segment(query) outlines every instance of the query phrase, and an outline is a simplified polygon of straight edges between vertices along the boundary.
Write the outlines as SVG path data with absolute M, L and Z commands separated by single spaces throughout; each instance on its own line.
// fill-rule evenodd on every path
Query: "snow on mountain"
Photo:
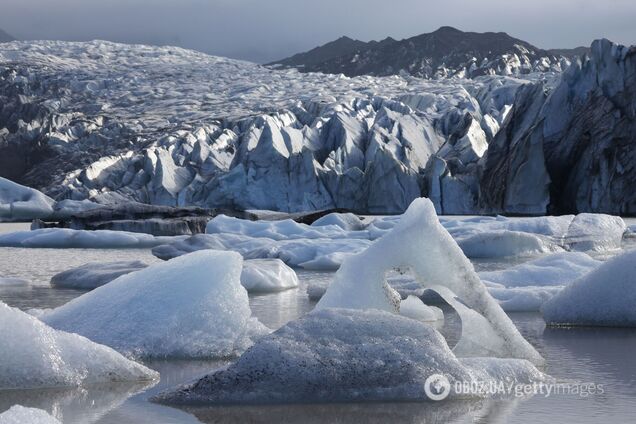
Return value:
M 0 49 L 0 173 L 38 188 L 54 198 L 91 199 L 106 203 L 129 200 L 166 205 L 193 205 L 290 211 L 338 207 L 371 212 L 401 212 L 423 191 L 427 162 L 444 146 L 440 155 L 460 168 L 473 166 L 502 122 L 516 94 L 529 81 L 495 76 L 463 81 L 437 82 L 408 77 L 356 78 L 319 74 L 301 74 L 294 70 L 274 71 L 254 64 L 215 57 L 173 47 L 132 46 L 99 41 L 84 43 L 39 41 L 6 43 Z M 461 195 L 474 196 L 473 190 L 466 194 L 460 181 L 452 188 Z M 472 199 L 457 203 L 457 212 L 474 203 Z
M 379 42 L 373 41 L 366 43 L 344 37 L 309 51 L 269 64 L 276 67 L 296 68 L 304 72 L 321 72 L 335 74 L 341 73 L 348 76 L 369 75 L 383 76 L 404 73 L 423 78 L 472 77 L 483 75 L 519 75 L 534 72 L 561 71 L 567 67 L 573 58 L 585 52 L 582 48 L 574 49 L 544 50 L 502 32 L 497 33 L 489 32 L 484 33 L 464 32 L 452 27 L 444 26 L 433 32 L 423 34 L 399 41 L 389 38 Z

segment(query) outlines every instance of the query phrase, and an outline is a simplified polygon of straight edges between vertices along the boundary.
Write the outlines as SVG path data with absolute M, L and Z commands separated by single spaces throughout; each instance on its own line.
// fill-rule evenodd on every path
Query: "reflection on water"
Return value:
M 47 410 L 66 424 L 175 423 L 315 422 L 356 423 L 447 423 L 595 423 L 600 421 L 633 422 L 636 401 L 636 329 L 548 329 L 538 313 L 518 313 L 510 315 L 521 332 L 547 360 L 546 371 L 560 381 L 574 381 L 604 384 L 605 394 L 586 397 L 567 395 L 491 401 L 442 402 L 371 404 L 302 405 L 199 408 L 180 409 L 151 403 L 147 399 L 163 390 L 193 380 L 225 364 L 229 361 L 153 361 L 146 364 L 161 373 L 161 381 L 151 387 L 122 384 L 79 389 L 0 391 L 0 413 L 16 403 Z M 28 279 L 36 284 L 24 287 L 0 287 L 0 300 L 22 309 L 56 307 L 83 293 L 75 290 L 53 289 L 47 283 L 55 273 L 92 261 L 141 260 L 148 263 L 155 260 L 147 249 L 96 250 L 20 249 L 0 248 L 0 275 Z M 315 305 L 306 295 L 307 282 L 316 279 L 330 281 L 333 273 L 298 271 L 301 287 L 279 293 L 250 296 L 250 304 L 254 314 L 265 324 L 274 329 L 310 311 Z M 461 324 L 456 314 L 449 308 L 444 308 L 445 320 L 440 330 L 453 347 L 461 330 Z M 497 269 L 512 265 L 510 260 L 476 262 L 477 269 Z

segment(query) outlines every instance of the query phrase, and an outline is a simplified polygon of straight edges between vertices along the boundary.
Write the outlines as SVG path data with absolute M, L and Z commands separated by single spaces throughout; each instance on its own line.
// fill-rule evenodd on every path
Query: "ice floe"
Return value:
M 98 344 L 79 335 L 53 329 L 34 317 L 0 302 L 0 333 L 2 337 L 0 344 L 0 389 L 16 389 L 75 386 L 123 381 L 153 380 L 159 377 L 157 373 L 124 357 L 109 347 Z
M 147 248 L 182 239 L 184 237 L 168 237 L 154 236 L 147 234 L 105 230 L 93 231 L 56 228 L 49 228 L 0 234 L 0 247 L 50 248 Z
M 19 405 L 14 405 L 8 410 L 0 414 L 0 424 L 60 424 L 62 423 L 43 410 L 35 408 L 30 408 Z
M 245 287 L 248 292 L 275 292 L 297 287 L 299 284 L 298 278 L 294 270 L 278 259 L 253 259 L 243 261 L 243 269 L 241 275 L 241 284 Z
M 547 324 L 558 325 L 603 326 L 632 327 L 636 325 L 636 251 L 629 251 L 607 261 L 579 279 L 570 284 L 543 305 L 542 313 Z
M 237 253 L 204 250 L 150 266 L 144 269 L 124 276 L 70 301 L 66 304 L 42 315 L 41 319 L 52 327 L 77 333 L 109 346 L 130 357 L 159 358 L 202 358 L 225 357 L 236 355 L 252 344 L 252 338 L 267 333 L 267 329 L 251 315 L 247 293 L 240 283 L 242 259 Z
M 0 220 L 28 220 L 50 216 L 53 212 L 54 200 L 38 191 L 21 185 L 4 178 L 0 177 Z
M 162 259 L 167 259 L 200 249 L 216 249 L 237 251 L 246 258 L 279 258 L 290 266 L 313 270 L 337 270 L 345 259 L 366 249 L 371 243 L 391 230 L 399 220 L 400 216 L 367 217 L 364 221 L 352 214 L 332 213 L 317 220 L 311 225 L 302 224 L 289 219 L 276 221 L 252 221 L 218 215 L 208 223 L 207 233 L 177 240 L 153 249 L 153 253 Z M 484 217 L 460 218 L 440 217 L 441 222 L 462 249 L 465 255 L 471 258 L 490 258 L 523 257 L 566 251 L 609 251 L 618 249 L 627 227 L 621 218 L 600 214 L 582 214 L 553 217 L 513 218 L 501 217 Z
M 439 308 L 434 306 L 429 306 L 423 303 L 417 296 L 409 295 L 407 298 L 401 301 L 399 309 L 400 315 L 425 322 L 429 322 L 440 321 L 444 319 L 443 311 Z
M 146 268 L 146 264 L 140 261 L 118 261 L 105 263 L 97 262 L 91 262 L 78 267 L 64 271 L 55 275 L 51 279 L 51 286 L 61 288 L 68 288 L 90 290 L 94 289 L 110 282 L 123 275 Z
M 544 358 L 523 338 L 507 315 L 490 295 L 469 261 L 456 243 L 440 224 L 431 201 L 421 198 L 413 202 L 395 227 L 363 252 L 346 259 L 336 274 L 333 281 L 317 305 L 317 309 L 337 307 L 337 308 L 378 309 L 397 312 L 401 297 L 386 283 L 386 271 L 397 268 L 411 270 L 423 287 L 434 290 L 448 302 L 464 305 L 470 312 L 471 320 L 475 322 L 474 317 L 479 316 L 480 327 L 473 332 L 482 336 L 472 340 L 477 344 L 469 351 L 463 351 L 462 355 L 482 356 L 485 351 L 490 356 L 520 358 L 542 363 Z M 461 339 L 457 346 L 463 346 Z
M 10 287 L 21 286 L 25 286 L 30 285 L 28 281 L 23 279 L 10 277 L 0 277 L 0 287 L 7 287 L 12 286 Z
M 546 381 L 547 377 L 526 360 L 482 358 L 457 359 L 440 333 L 427 324 L 384 311 L 336 309 L 327 308 L 315 311 L 287 324 L 275 332 L 259 340 L 234 363 L 210 374 L 195 382 L 160 394 L 153 400 L 168 403 L 197 404 L 227 404 L 374 401 L 408 400 L 419 401 L 429 398 L 426 392 L 426 379 L 435 374 L 443 374 L 453 386 L 458 381 L 471 383 L 501 381 L 528 383 Z M 448 398 L 458 398 L 452 388 Z

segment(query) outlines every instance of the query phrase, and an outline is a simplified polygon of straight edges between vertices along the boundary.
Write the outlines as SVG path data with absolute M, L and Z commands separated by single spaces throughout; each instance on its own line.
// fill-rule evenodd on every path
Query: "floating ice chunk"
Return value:
M 86 264 L 54 275 L 51 279 L 51 286 L 61 288 L 68 288 L 90 290 L 94 289 L 110 282 L 123 275 L 146 268 L 146 264 L 140 261 L 118 261 L 109 263 L 91 262 Z
M 251 315 L 247 293 L 240 283 L 242 259 L 237 253 L 204 250 L 150 266 L 142 270 L 126 275 L 83 295 L 52 311 L 43 315 L 41 319 L 55 328 L 71 331 L 112 347 L 128 356 L 139 357 L 209 358 L 231 356 L 241 352 L 252 343 L 252 337 L 264 334 L 267 329 Z
M 494 356 L 528 359 L 536 363 L 542 363 L 544 358 L 523 338 L 507 315 L 490 295 L 474 270 L 473 266 L 438 220 L 432 203 L 427 199 L 421 198 L 414 201 L 391 232 L 375 242 L 364 252 L 347 258 L 336 274 L 333 282 L 317 305 L 317 309 L 332 307 L 364 309 L 372 308 L 396 312 L 400 296 L 395 296 L 385 280 L 385 273 L 393 268 L 410 269 L 423 287 L 438 291 L 437 287 L 446 287 L 452 295 L 458 297 L 463 304 L 484 318 L 496 336 L 479 340 L 481 350 L 493 352 Z
M 366 226 L 364 222 L 356 215 L 351 213 L 331 213 L 320 218 L 312 223 L 311 226 L 315 227 L 320 226 L 337 226 L 347 231 L 357 231 L 364 230 Z
M 207 249 L 222 250 L 231 250 L 239 253 L 245 258 L 251 259 L 268 258 L 279 258 L 289 266 L 315 270 L 337 270 L 346 257 L 364 250 L 372 243 L 367 239 L 304 239 L 275 240 L 263 237 L 252 237 L 239 234 L 199 234 L 184 239 L 180 239 L 168 244 L 158 246 L 152 249 L 152 253 L 161 259 L 171 259 L 195 251 Z
M 500 284 L 506 287 L 551 286 L 564 286 L 599 266 L 602 262 L 594 259 L 585 253 L 577 252 L 562 252 L 549 255 L 511 267 L 505 270 L 485 272 L 480 272 L 479 275 L 482 280 Z
M 475 234 L 465 238 L 459 239 L 458 243 L 465 255 L 471 258 L 490 258 L 534 255 L 563 250 L 559 246 L 552 242 L 547 238 L 540 235 L 514 231 L 498 231 Z
M 23 279 L 8 277 L 0 277 L 0 287 L 9 287 L 9 286 L 13 287 L 18 286 L 25 286 L 30 285 L 28 281 Z
M 243 262 L 243 269 L 241 275 L 241 284 L 246 288 L 248 292 L 275 292 L 297 287 L 299 284 L 298 278 L 294 270 L 289 267 L 279 259 L 252 259 Z
M 563 288 L 560 286 L 546 287 L 540 286 L 536 287 L 532 286 L 526 287 L 507 288 L 503 287 L 488 287 L 489 293 L 497 300 L 504 311 L 509 312 L 538 312 L 544 304 Z
M 43 410 L 35 408 L 29 408 L 18 405 L 14 405 L 8 410 L 0 414 L 0 424 L 60 424 L 62 423 Z
M 417 297 L 411 295 L 400 302 L 400 307 L 399 311 L 401 315 L 414 319 L 427 322 L 440 321 L 444 319 L 443 311 L 439 308 L 433 306 L 429 306 L 425 304 Z
M 504 359 L 460 360 L 453 353 L 440 333 L 427 324 L 384 311 L 335 309 L 328 308 L 315 311 L 287 324 L 275 332 L 260 339 L 234 363 L 210 374 L 193 383 L 163 393 L 153 399 L 160 402 L 175 403 L 245 404 L 258 403 L 385 401 L 419 401 L 427 399 L 424 381 L 433 374 L 442 374 L 448 378 L 453 388 L 457 381 L 470 383 L 500 381 L 527 383 L 544 381 L 547 377 L 526 360 Z M 456 398 L 457 394 L 452 389 L 449 398 Z
M 34 189 L 20 185 L 4 178 L 0 177 L 0 220 L 29 220 L 48 217 L 53 213 L 54 200 L 40 192 Z
M 34 317 L 0 302 L 0 333 L 3 337 L 0 341 L 0 389 L 34 388 L 83 385 L 123 381 L 153 380 L 159 377 L 157 373 L 137 363 L 125 358 L 111 348 L 95 343 L 81 336 L 53 329 Z
M 607 261 L 594 270 L 583 276 L 566 287 L 545 304 L 542 310 L 544 318 L 548 324 L 563 325 L 604 326 L 636 326 L 636 261 L 636 251 L 629 251 Z
M 308 239 L 327 238 L 331 239 L 346 238 L 369 238 L 369 234 L 365 231 L 349 231 L 344 229 L 338 225 L 320 225 L 314 226 L 298 223 L 290 219 L 275 221 L 254 221 L 244 220 L 224 215 L 220 215 L 209 221 L 206 230 L 206 234 L 236 234 L 259 238 L 267 238 L 275 240 L 304 239 Z
M 94 231 L 57 228 L 31 230 L 0 234 L 0 247 L 48 248 L 148 248 L 183 239 L 185 237 L 162 237 L 146 234 L 104 230 Z
M 601 251 L 612 250 L 620 248 L 623 236 L 627 230 L 627 226 L 621 217 L 602 214 L 583 213 L 575 216 L 569 227 L 565 240 L 565 244 L 569 250 L 584 251 Z

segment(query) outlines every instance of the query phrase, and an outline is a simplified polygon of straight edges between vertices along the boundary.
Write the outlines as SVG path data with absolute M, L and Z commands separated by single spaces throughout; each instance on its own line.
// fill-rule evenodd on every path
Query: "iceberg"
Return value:
M 444 319 L 443 311 L 439 308 L 434 306 L 429 306 L 424 303 L 417 296 L 409 295 L 408 297 L 400 302 L 400 307 L 399 309 L 400 315 L 421 321 L 428 322 L 440 321 Z
M 50 283 L 52 287 L 91 290 L 104 285 L 126 274 L 145 269 L 148 265 L 140 261 L 118 261 L 105 263 L 97 262 L 91 262 L 75 268 L 64 271 L 53 276 Z M 250 292 L 262 293 L 269 292 L 275 292 L 293 288 L 298 286 L 298 279 L 294 270 L 286 265 L 279 259 L 254 259 L 244 261 L 241 276 L 241 284 Z M 0 286 L 4 279 L 0 278 Z
M 62 423 L 43 410 L 34 408 L 29 408 L 18 405 L 14 405 L 8 410 L 0 414 L 0 424 L 60 424 Z
M 521 335 L 512 322 L 494 299 L 490 295 L 471 264 L 457 244 L 439 222 L 433 204 L 427 199 L 421 198 L 414 200 L 393 230 L 374 242 L 367 250 L 346 259 L 336 274 L 334 280 L 318 303 L 316 309 L 330 308 L 377 309 L 394 312 L 399 310 L 400 296 L 386 283 L 385 274 L 394 268 L 410 269 L 418 282 L 425 288 L 433 289 L 451 305 L 463 305 L 470 313 L 471 321 L 478 315 L 482 325 L 478 330 L 479 334 L 487 336 L 476 339 L 480 349 L 474 349 L 472 354 L 479 356 L 484 352 L 489 352 L 489 356 L 520 358 L 529 360 L 536 364 L 543 364 L 543 358 Z M 463 328 L 470 324 L 462 319 Z M 461 339 L 457 346 L 463 346 Z
M 461 360 L 455 356 L 440 333 L 425 323 L 380 310 L 360 310 L 324 308 L 310 313 L 287 324 L 275 332 L 260 339 L 235 362 L 196 381 L 159 394 L 151 400 L 163 403 L 190 404 L 247 404 L 378 401 L 420 401 L 428 399 L 426 379 L 436 374 L 444 375 L 451 384 L 449 399 L 463 398 L 453 388 L 456 382 L 485 383 L 502 380 L 529 383 L 546 381 L 547 377 L 526 360 L 481 358 Z
M 56 228 L 29 230 L 0 234 L 0 247 L 47 248 L 147 248 L 165 244 L 172 241 L 183 239 L 183 237 L 154 236 L 147 234 L 105 230 L 93 231 Z
M 299 283 L 298 278 L 294 270 L 286 265 L 279 259 L 254 259 L 244 261 L 240 279 L 243 286 L 249 292 L 260 293 L 281 291 L 293 288 L 298 287 Z
M 605 262 L 592 271 L 586 274 L 566 287 L 543 305 L 542 312 L 547 325 L 567 325 L 590 326 L 623 327 L 636 327 L 636 272 L 636 251 L 628 251 Z
M 81 266 L 59 273 L 53 276 L 50 283 L 52 287 L 63 288 L 68 288 L 86 290 L 91 290 L 108 283 L 123 275 L 146 268 L 146 264 L 140 261 L 118 261 L 105 263 L 95 262 L 90 262 Z
M 0 343 L 0 389 L 17 389 L 63 387 L 129 381 L 146 381 L 158 379 L 158 373 L 126 358 L 109 347 L 98 344 L 79 335 L 53 329 L 34 317 L 0 302 L 0 333 L 3 337 Z
M 42 315 L 41 319 L 52 327 L 80 334 L 94 341 L 107 345 L 130 357 L 157 358 L 212 358 L 233 356 L 243 351 L 252 344 L 252 339 L 269 332 L 256 318 L 252 317 L 247 293 L 240 283 L 243 258 L 237 253 L 203 250 L 165 262 L 154 264 L 142 270 L 122 276 L 111 282 L 74 299 L 66 304 Z
M 29 221 L 33 219 L 48 217 L 53 213 L 54 200 L 40 192 L 36 190 L 16 183 L 7 179 L 0 177 L 0 221 L 4 220 L 13 221 Z

